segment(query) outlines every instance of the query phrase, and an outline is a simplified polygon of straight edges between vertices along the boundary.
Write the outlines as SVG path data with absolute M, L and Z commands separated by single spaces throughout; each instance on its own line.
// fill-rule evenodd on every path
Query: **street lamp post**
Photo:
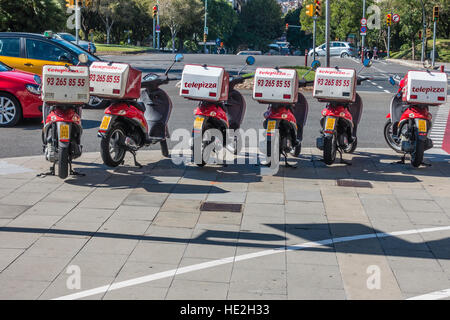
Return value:
M 206 45 L 207 33 L 207 14 L 208 0 L 205 0 L 205 10 L 204 27 L 204 52 L 206 55 L 207 51 L 207 47 Z
M 326 0 L 326 25 L 325 29 L 326 51 L 326 66 L 329 67 L 330 67 L 330 0 Z
M 365 39 L 365 35 L 362 35 L 361 44 L 361 52 L 362 60 L 365 58 L 363 58 L 364 56 Z M 363 18 L 367 17 L 366 16 L 366 0 L 363 0 Z

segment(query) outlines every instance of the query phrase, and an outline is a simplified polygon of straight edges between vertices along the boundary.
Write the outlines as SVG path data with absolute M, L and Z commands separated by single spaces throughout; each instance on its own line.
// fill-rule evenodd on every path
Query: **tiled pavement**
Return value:
M 336 164 L 330 167 L 323 165 L 316 149 L 305 149 L 296 169 L 281 167 L 275 176 L 260 176 L 260 167 L 252 165 L 207 166 L 203 168 L 173 165 L 169 159 L 161 159 L 158 151 L 144 151 L 137 154 L 140 162 L 149 164 L 140 169 L 131 166 L 131 159 L 127 159 L 126 165 L 114 170 L 104 167 L 98 154 L 85 154 L 74 166 L 88 176 L 68 178 L 65 182 L 55 177 L 38 178 L 35 174 L 47 170 L 49 165 L 40 157 L 0 159 L 0 299 L 51 299 L 127 280 L 192 266 L 192 271 L 163 277 L 115 290 L 88 295 L 84 299 L 401 299 L 450 288 L 450 230 L 341 241 L 319 245 L 293 251 L 279 250 L 273 254 L 197 269 L 198 265 L 224 258 L 233 257 L 315 241 L 359 235 L 450 226 L 450 156 L 440 155 L 429 156 L 434 166 L 415 169 L 408 165 L 391 164 L 397 157 L 391 151 L 382 149 L 362 150 L 351 156 L 353 165 Z M 200 212 L 200 205 L 205 201 L 243 204 L 242 212 Z M 337 178 L 371 182 L 372 188 L 337 186 Z M 81 289 L 68 289 L 71 280 L 75 270 L 81 270 Z M 368 289 L 375 284 L 379 273 L 380 288 Z

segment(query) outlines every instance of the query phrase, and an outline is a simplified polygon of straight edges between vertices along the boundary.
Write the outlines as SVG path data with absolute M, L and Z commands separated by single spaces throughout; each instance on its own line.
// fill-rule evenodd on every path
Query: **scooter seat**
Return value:
M 131 102 L 130 104 L 132 105 L 141 111 L 145 113 L 146 109 L 145 104 L 142 102 Z

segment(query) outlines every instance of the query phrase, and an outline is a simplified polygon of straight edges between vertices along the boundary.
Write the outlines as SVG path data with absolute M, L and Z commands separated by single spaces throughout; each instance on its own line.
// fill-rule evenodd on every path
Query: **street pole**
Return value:
M 206 35 L 207 21 L 207 12 L 208 0 L 205 0 L 205 10 L 204 27 L 204 35 Z M 206 55 L 207 51 L 206 40 L 207 37 L 204 36 L 204 52 Z
M 326 46 L 326 66 L 329 67 L 330 67 L 330 0 L 326 0 L 326 26 L 325 30 Z
M 432 63 L 433 68 L 435 65 L 435 60 L 436 52 L 435 54 L 436 46 L 436 33 L 437 23 L 437 19 L 434 19 L 434 27 L 433 36 L 433 40 Z
M 153 47 L 155 50 L 156 46 L 156 21 L 154 16 L 153 18 Z
M 365 35 L 362 35 L 361 44 L 361 52 L 362 60 L 364 60 L 364 55 L 365 39 Z M 365 18 L 366 12 L 366 0 L 363 0 L 363 18 Z
M 423 0 L 421 0 L 422 8 L 422 21 L 423 25 L 422 38 L 422 45 L 421 56 L 421 60 L 422 64 L 424 62 L 425 50 L 426 32 L 426 26 L 425 9 Z
M 80 19 L 79 5 L 78 1 L 80 0 L 76 0 L 75 3 L 75 16 L 76 36 L 76 40 L 77 46 L 79 43 L 79 37 Z
M 317 60 L 316 59 L 316 49 L 315 51 L 316 45 L 316 26 L 317 16 L 314 16 L 313 19 L 313 61 Z
M 157 35 L 157 49 L 160 50 L 160 32 L 158 32 Z M 157 25 L 160 26 L 159 17 L 159 0 L 157 2 L 158 9 L 157 14 Z
M 387 47 L 387 58 L 390 58 L 390 28 L 392 27 L 388 26 L 388 32 Z

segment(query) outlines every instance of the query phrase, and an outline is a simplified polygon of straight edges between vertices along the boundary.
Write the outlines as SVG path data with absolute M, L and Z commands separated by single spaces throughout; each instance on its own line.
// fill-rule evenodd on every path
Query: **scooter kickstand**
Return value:
M 129 152 L 133 155 L 135 167 L 136 166 L 140 168 L 144 167 L 138 162 L 137 161 L 136 156 L 136 152 L 132 151 Z
M 295 168 L 293 169 L 297 168 L 297 165 L 292 165 L 288 163 L 288 158 L 286 153 L 283 153 L 283 155 L 285 159 L 285 166 L 289 168 Z
M 55 162 L 51 168 L 50 166 L 49 172 L 42 173 L 35 175 L 38 177 L 45 178 L 43 177 L 50 176 L 55 176 L 55 168 L 56 164 Z
M 338 151 L 340 155 L 340 163 L 342 163 L 348 165 L 352 165 L 352 163 L 343 159 L 343 154 L 341 150 L 339 148 Z
M 69 163 L 70 169 L 70 175 L 75 176 L 86 176 L 86 174 L 78 172 L 73 170 L 72 165 L 72 163 Z
M 404 154 L 399 161 L 396 161 L 391 164 L 405 164 L 406 155 Z
M 431 167 L 432 165 L 432 164 L 427 162 L 423 162 L 420 164 L 427 167 Z

